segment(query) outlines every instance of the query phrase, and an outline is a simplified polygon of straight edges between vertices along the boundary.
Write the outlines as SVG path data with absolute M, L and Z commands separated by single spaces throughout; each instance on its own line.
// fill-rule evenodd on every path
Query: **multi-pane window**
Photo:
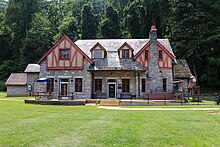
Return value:
M 75 78 L 75 92 L 82 92 L 82 78 Z
M 130 80 L 128 79 L 122 79 L 122 92 L 129 92 L 130 90 Z
M 162 60 L 162 50 L 159 50 L 159 59 Z
M 145 86 L 146 80 L 145 79 L 141 79 L 141 84 L 142 92 L 145 92 Z
M 46 87 L 47 92 L 50 92 L 48 93 L 54 92 L 54 79 L 53 78 L 49 78 L 47 82 Z
M 59 51 L 60 54 L 59 55 L 60 59 L 70 59 L 70 49 L 60 49 L 60 53 Z
M 102 58 L 102 50 L 100 49 L 95 49 L 94 52 L 94 58 Z
M 167 90 L 167 79 L 165 77 L 163 80 L 163 91 L 166 92 Z
M 123 49 L 122 52 L 122 58 L 128 59 L 129 57 L 129 49 Z
M 102 90 L 102 79 L 95 79 L 95 92 L 101 92 Z
M 147 50 L 145 50 L 145 59 L 148 60 L 149 58 L 149 51 Z

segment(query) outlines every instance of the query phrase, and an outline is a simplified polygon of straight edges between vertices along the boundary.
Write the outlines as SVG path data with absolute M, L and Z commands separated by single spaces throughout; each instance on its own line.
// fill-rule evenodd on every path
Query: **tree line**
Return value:
M 158 38 L 168 38 L 171 44 L 177 58 L 183 58 L 187 60 L 193 74 L 197 76 L 199 80 L 199 84 L 205 87 L 220 88 L 220 15 L 220 0 L 129 0 L 49 0 L 0 0 L 0 90 L 4 90 L 4 82 L 12 72 L 23 72 L 28 63 L 36 63 L 42 55 L 44 55 L 57 40 L 64 34 L 68 35 L 73 41 L 80 39 L 109 38 L 148 38 L 149 32 L 151 25 L 156 25 L 158 32 Z

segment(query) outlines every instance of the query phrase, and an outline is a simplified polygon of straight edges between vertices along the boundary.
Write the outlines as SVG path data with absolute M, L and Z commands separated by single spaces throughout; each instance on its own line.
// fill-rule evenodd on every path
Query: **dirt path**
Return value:
M 181 110 L 179 111 L 185 110 L 183 111 L 188 110 L 192 111 L 199 110 L 209 110 L 207 111 L 212 110 L 220 110 L 220 108 L 127 108 L 117 107 L 103 106 L 99 106 L 98 108 L 113 110 L 160 110 L 165 111 L 170 110 L 168 111 L 173 110 L 171 111 L 175 110 L 173 111 L 178 110 L 178 111 Z

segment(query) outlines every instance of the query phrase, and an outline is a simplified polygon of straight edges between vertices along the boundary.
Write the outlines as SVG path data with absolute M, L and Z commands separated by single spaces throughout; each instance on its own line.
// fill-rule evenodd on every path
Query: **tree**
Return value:
M 82 18 L 81 23 L 81 31 L 82 35 L 81 33 L 83 39 L 87 39 L 90 38 L 88 39 L 96 38 L 97 34 L 97 24 L 95 16 L 93 13 L 93 8 L 91 3 L 89 2 L 83 6 L 81 20 Z
M 101 25 L 101 31 L 103 38 L 120 38 L 122 37 L 121 33 L 120 24 L 118 13 L 112 6 L 108 6 L 106 9 L 105 17 L 105 21 L 104 19 Z

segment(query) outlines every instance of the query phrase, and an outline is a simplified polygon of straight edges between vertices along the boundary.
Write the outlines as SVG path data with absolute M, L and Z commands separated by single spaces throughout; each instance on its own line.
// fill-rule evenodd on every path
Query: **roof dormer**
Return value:
M 94 59 L 103 59 L 105 57 L 105 53 L 106 51 L 104 47 L 99 43 L 97 43 L 91 48 L 90 52 L 91 50 L 91 58 Z
M 119 54 L 119 57 L 122 59 L 131 59 L 133 56 L 133 49 L 129 44 L 125 42 L 118 50 Z

